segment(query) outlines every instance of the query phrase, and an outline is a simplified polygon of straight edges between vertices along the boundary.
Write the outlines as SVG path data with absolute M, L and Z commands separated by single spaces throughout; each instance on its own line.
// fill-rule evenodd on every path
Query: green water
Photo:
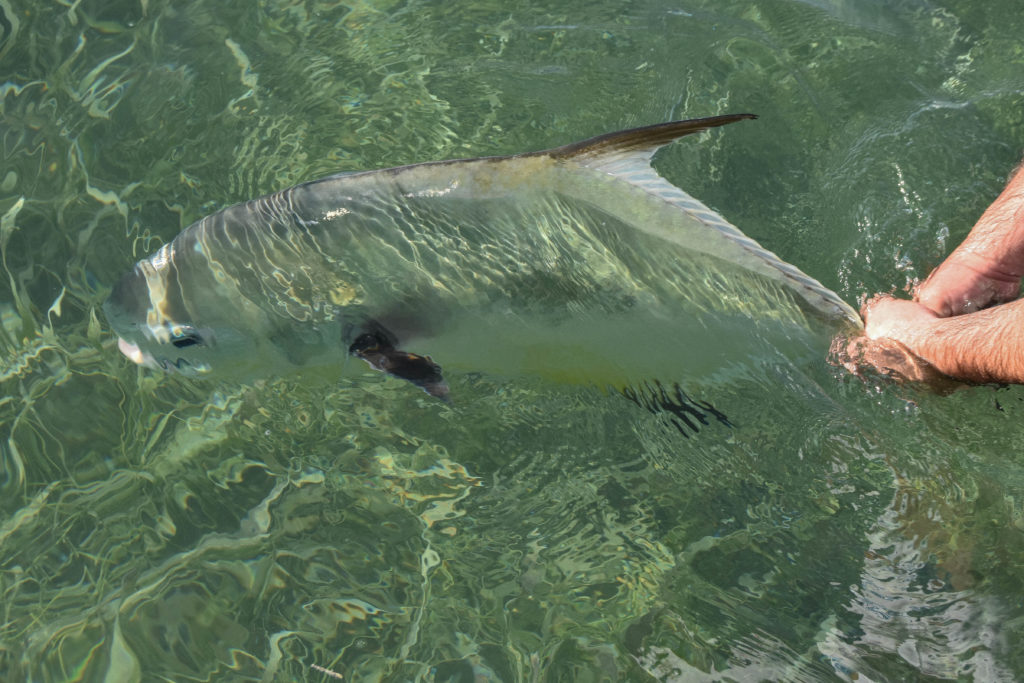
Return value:
M 1014 2 L 835 0 L 756 2 L 225 2 L 0 0 L 0 594 L 0 677 L 4 680 L 417 680 L 458 681 L 1019 679 L 1024 676 L 1024 457 L 1021 448 L 1024 390 L 973 388 L 946 397 L 846 376 L 819 357 L 798 359 L 769 347 L 755 362 L 735 357 L 698 390 L 730 419 L 690 431 L 615 394 L 535 379 L 464 373 L 452 377 L 452 406 L 372 373 L 328 387 L 286 378 L 239 387 L 160 376 L 132 367 L 118 353 L 99 307 L 115 277 L 194 220 L 228 204 L 336 171 L 540 149 L 612 130 L 670 119 L 752 110 L 762 118 L 666 150 L 657 160 L 662 173 L 852 303 L 868 293 L 905 287 L 940 262 L 999 190 L 1024 148 L 1024 18 Z

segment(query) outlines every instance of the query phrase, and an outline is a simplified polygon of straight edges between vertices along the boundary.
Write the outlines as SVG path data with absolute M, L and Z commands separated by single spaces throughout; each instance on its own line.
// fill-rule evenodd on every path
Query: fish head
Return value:
M 173 281 L 154 279 L 150 261 L 141 261 L 115 285 L 103 307 L 107 320 L 118 339 L 118 348 L 122 354 L 137 365 L 192 377 L 208 376 L 216 370 L 218 375 L 238 364 L 236 360 L 250 357 L 254 344 L 239 323 L 241 316 L 195 314 L 185 304 Z M 207 310 L 232 311 L 232 307 L 220 302 L 208 302 Z M 215 299 L 217 293 L 209 291 L 208 296 Z

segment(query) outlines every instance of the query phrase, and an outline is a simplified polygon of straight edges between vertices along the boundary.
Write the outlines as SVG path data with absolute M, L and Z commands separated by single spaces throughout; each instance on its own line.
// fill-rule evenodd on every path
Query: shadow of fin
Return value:
M 652 382 L 645 382 L 635 387 L 629 386 L 618 389 L 618 393 L 638 406 L 655 415 L 668 415 L 670 423 L 686 438 L 690 438 L 690 433 L 697 434 L 701 428 L 710 424 L 712 419 L 728 427 L 733 427 L 727 416 L 708 402 L 692 398 L 684 392 L 677 382 L 668 387 L 656 380 Z

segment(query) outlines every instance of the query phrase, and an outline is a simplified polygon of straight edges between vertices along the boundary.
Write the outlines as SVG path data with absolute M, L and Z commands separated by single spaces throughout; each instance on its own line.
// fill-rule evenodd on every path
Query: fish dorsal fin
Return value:
M 857 327 L 863 326 L 859 315 L 837 295 L 816 280 L 764 248 L 703 203 L 662 178 L 651 165 L 652 158 L 660 148 L 681 137 L 738 121 L 758 118 L 752 114 L 734 114 L 658 124 L 603 135 L 535 154 L 572 162 L 616 177 L 678 208 L 694 221 L 707 227 L 711 233 L 708 237 L 716 234 L 732 246 L 729 251 L 735 255 L 727 259 L 783 282 L 796 291 L 816 309 L 829 316 L 847 320 Z M 694 243 L 690 247 L 701 251 L 701 245 Z
M 583 165 L 616 174 L 619 167 L 643 166 L 649 168 L 651 160 L 658 149 L 681 137 L 745 119 L 757 119 L 755 114 L 734 114 L 658 124 L 610 133 L 542 152 L 554 158 L 571 158 Z

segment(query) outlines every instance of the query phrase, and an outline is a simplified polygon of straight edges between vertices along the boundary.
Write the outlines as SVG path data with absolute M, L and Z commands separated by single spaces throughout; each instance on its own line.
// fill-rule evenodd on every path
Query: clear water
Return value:
M 1024 146 L 1024 18 L 1012 2 L 838 0 L 586 2 L 225 2 L 0 0 L 0 257 L 0 675 L 6 680 L 415 680 L 457 681 L 1018 679 L 1024 675 L 1024 455 L 1020 449 L 1024 398 L 1021 388 L 975 388 L 945 396 L 843 376 L 822 358 L 767 353 L 755 363 L 736 357 L 702 387 L 733 426 L 712 419 L 696 433 L 611 393 L 543 380 L 464 373 L 451 380 L 463 400 L 450 407 L 374 374 L 328 387 L 285 378 L 236 387 L 151 375 L 120 358 L 98 307 L 118 274 L 194 220 L 219 207 L 327 173 L 544 148 L 615 129 L 676 118 L 752 110 L 762 119 L 672 147 L 658 158 L 661 172 L 852 303 L 869 292 L 907 287 L 941 260 L 998 192 Z

